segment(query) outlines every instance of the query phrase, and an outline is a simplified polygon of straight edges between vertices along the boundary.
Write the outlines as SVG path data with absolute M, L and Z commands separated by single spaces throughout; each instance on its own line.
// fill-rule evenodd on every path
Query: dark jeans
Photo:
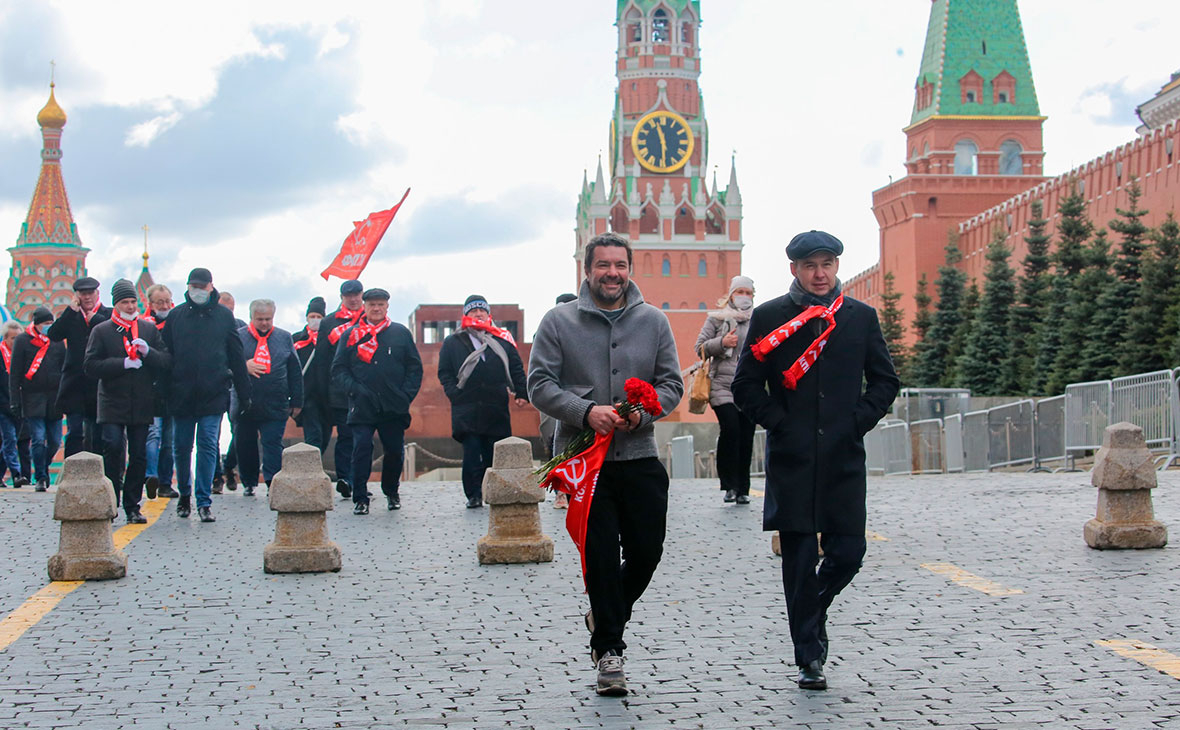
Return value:
M 110 480 L 114 488 L 117 503 L 121 500 L 124 512 L 138 512 L 142 497 L 147 463 L 146 444 L 149 424 L 102 424 L 102 438 L 104 446 L 103 460 L 105 476 Z
M 467 434 L 462 441 L 462 482 L 465 495 L 468 498 L 482 498 L 482 483 L 486 470 L 491 466 L 495 442 L 504 437 L 499 437 L 477 434 Z
M 102 429 L 94 419 L 86 417 L 84 412 L 66 413 L 67 433 L 64 443 L 64 456 L 67 457 L 83 451 L 99 454 L 103 454 Z
M 623 651 L 626 646 L 623 637 L 625 625 L 630 619 L 633 606 L 646 589 L 662 556 L 668 500 L 669 475 L 656 457 L 606 462 L 601 470 L 590 510 L 585 543 L 586 587 L 595 621 L 595 630 L 591 638 L 590 647 L 601 654 L 608 650 Z
M 42 418 L 27 418 L 26 423 L 30 437 L 31 454 L 36 481 L 48 484 L 50 463 L 55 456 L 60 445 L 62 434 L 61 417 L 52 419 Z
M 351 473 L 354 477 L 352 485 L 352 494 L 354 503 L 369 503 L 367 481 L 372 465 L 373 442 L 374 432 L 380 437 L 384 452 L 381 480 L 382 491 L 387 497 L 398 496 L 404 456 L 404 429 L 397 423 L 386 422 L 377 424 L 355 424 L 350 427 L 354 446 Z
M 748 495 L 750 486 L 750 467 L 755 424 L 743 414 L 734 403 L 712 406 L 717 417 L 720 428 L 716 453 L 716 461 L 721 490 L 733 490 L 739 495 Z
M 157 477 L 161 486 L 171 485 L 174 471 L 173 444 L 173 435 L 174 429 L 172 416 L 157 416 L 149 428 L 147 443 L 147 465 L 146 476 L 151 477 Z
M 331 408 L 330 413 L 330 420 L 336 429 L 336 442 L 334 452 L 334 462 L 337 479 L 353 484 L 355 480 L 363 482 L 368 478 L 370 465 L 366 465 L 365 469 L 354 478 L 353 467 L 356 451 L 355 446 L 354 427 L 347 423 L 348 408 Z M 331 436 L 331 427 L 324 431 L 324 446 L 320 446 L 322 452 Z M 371 442 L 372 431 L 368 437 Z
M 304 441 L 320 449 L 321 453 L 325 450 L 331 435 L 333 426 L 331 416 L 317 400 L 310 400 L 305 403 L 301 416 Z
M 815 533 L 780 532 L 783 578 L 790 630 L 793 643 L 796 664 L 801 667 L 824 656 L 827 640 L 825 624 L 828 610 L 833 600 L 851 581 L 860 568 L 866 551 L 865 535 L 822 534 L 822 541 L 818 541 Z M 821 563 L 818 557 L 818 548 L 821 543 L 824 553 Z
M 174 416 L 174 453 L 176 470 L 177 488 L 181 497 L 191 497 L 195 491 L 197 508 L 211 506 L 211 484 L 218 455 L 218 441 L 223 414 L 192 417 Z M 197 452 L 195 473 L 191 465 L 195 438 Z
M 31 438 L 25 420 L 21 419 L 19 425 L 17 435 L 17 443 L 18 457 L 20 464 L 21 474 L 31 481 L 33 477 L 31 450 Z
M 282 439 L 287 419 L 257 421 L 240 418 L 237 423 L 237 431 L 234 438 L 236 442 L 236 452 L 242 486 L 257 486 L 260 466 L 259 451 L 259 440 L 261 440 L 261 465 L 263 480 L 268 484 L 282 467 Z
M 22 474 L 17 445 L 18 437 L 19 421 L 6 411 L 0 411 L 0 438 L 2 442 L 0 449 L 4 458 L 0 462 L 0 479 L 2 479 L 6 468 L 14 480 Z

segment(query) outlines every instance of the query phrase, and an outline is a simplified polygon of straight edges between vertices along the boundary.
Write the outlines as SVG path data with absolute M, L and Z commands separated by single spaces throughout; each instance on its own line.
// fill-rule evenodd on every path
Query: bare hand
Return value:
M 253 358 L 246 361 L 247 370 L 250 375 L 260 378 L 265 372 L 265 368 L 260 364 L 258 364 Z
M 75 292 L 72 299 L 67 307 L 77 312 L 81 312 L 80 298 L 77 292 Z
M 736 347 L 738 344 L 738 336 L 736 331 L 726 334 L 721 341 L 723 346 L 729 348 Z
M 638 428 L 641 418 L 641 413 L 638 411 L 634 411 L 629 413 L 625 422 L 624 421 L 624 426 L 618 427 L 622 430 L 632 431 Z
M 587 423 L 597 434 L 604 435 L 617 428 L 623 427 L 627 427 L 627 421 L 621 419 L 612 406 L 593 406 L 590 411 L 587 417 Z
M 299 417 L 302 411 L 302 407 L 291 407 L 290 412 L 291 418 L 296 419 Z
M 516 397 L 514 400 L 515 405 L 522 408 L 528 405 L 528 401 L 522 398 Z

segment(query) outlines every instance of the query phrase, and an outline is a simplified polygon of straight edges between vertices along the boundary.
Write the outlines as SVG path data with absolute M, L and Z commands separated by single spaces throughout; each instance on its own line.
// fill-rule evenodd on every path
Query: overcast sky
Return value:
M 115 278 L 139 275 L 143 224 L 149 224 L 152 274 L 178 292 L 189 268 L 204 265 L 241 304 L 259 296 L 279 301 L 279 326 L 301 327 L 306 299 L 318 294 L 336 304 L 338 283 L 318 277 L 355 221 L 396 202 L 407 187 L 414 189 L 364 275 L 364 283 L 392 291 L 391 315 L 403 323 L 417 303 L 462 301 L 469 292 L 525 306 L 528 337 L 556 294 L 575 288 L 574 211 L 584 169 L 593 177 L 597 156 L 606 148 L 614 88 L 615 0 L 478 0 L 350 2 L 0 2 L 0 236 L 17 237 L 36 181 L 41 137 L 34 117 L 46 100 L 51 58 L 56 61 L 57 98 L 69 116 L 62 143 L 64 175 L 91 273 L 103 282 L 104 301 Z M 743 271 L 755 278 L 759 297 L 777 296 L 790 284 L 782 246 L 799 230 L 827 228 L 848 245 L 841 272 L 847 277 L 877 261 L 878 229 L 871 211 L 871 191 L 903 175 L 904 140 L 930 5 L 929 0 L 856 0 L 816 3 L 702 0 L 702 87 L 709 124 L 711 160 L 724 187 L 734 150 L 745 209 Z M 1135 137 L 1135 106 L 1151 97 L 1180 66 L 1174 47 L 1180 7 L 1174 0 L 1141 0 L 1116 13 L 1108 0 L 1023 0 L 1021 8 L 1045 130 L 1045 171 L 1057 175 Z

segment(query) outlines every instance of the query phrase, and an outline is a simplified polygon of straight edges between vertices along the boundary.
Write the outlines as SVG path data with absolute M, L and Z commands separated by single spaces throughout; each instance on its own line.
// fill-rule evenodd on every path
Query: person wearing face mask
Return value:
M 218 437 L 222 419 L 228 410 L 231 380 L 244 410 L 249 410 L 252 389 L 243 351 L 232 313 L 220 303 L 208 269 L 196 268 L 189 273 L 185 301 L 167 314 L 163 331 L 164 345 L 173 356 L 173 365 L 168 382 L 168 406 L 174 418 L 174 455 L 180 496 L 177 505 L 177 516 L 187 519 L 192 509 L 192 492 L 196 492 L 197 509 L 202 522 L 215 522 L 211 509 L 211 493 L 213 474 L 219 450 Z M 191 459 L 195 438 L 197 449 L 195 476 Z
M 83 277 L 73 282 L 74 296 L 68 307 L 45 333 L 53 342 L 65 342 L 66 354 L 57 399 L 57 408 L 66 416 L 67 432 L 64 445 L 64 455 L 68 457 L 82 451 L 102 454 L 101 432 L 96 422 L 98 382 L 84 373 L 83 361 L 88 339 L 95 326 L 110 318 L 112 309 L 100 303 L 99 281 L 90 277 Z
M 732 278 L 727 296 L 719 302 L 720 309 L 709 313 L 696 341 L 695 349 L 703 359 L 711 358 L 710 372 L 711 380 L 709 400 L 719 423 L 719 433 L 716 450 L 716 462 L 725 503 L 749 504 L 750 466 L 755 425 L 734 403 L 731 385 L 737 365 L 740 346 L 744 342 L 753 308 L 754 285 L 751 278 L 739 275 Z
M 172 486 L 172 480 L 174 469 L 172 445 L 174 432 L 172 419 L 168 412 L 166 395 L 167 373 L 159 373 L 155 379 L 154 388 L 155 405 L 153 423 L 149 426 L 146 447 L 147 464 L 146 469 L 145 489 L 150 500 L 157 497 L 172 498 L 179 496 Z M 171 290 L 163 284 L 153 284 L 146 292 L 148 303 L 147 312 L 143 319 L 150 323 L 159 331 L 163 330 L 168 314 L 174 307 Z
M 308 394 L 311 387 L 309 375 L 315 360 L 320 326 L 326 315 L 326 302 L 322 297 L 316 296 L 309 301 L 306 312 L 306 327 L 293 335 L 293 344 L 298 358 L 304 386 L 304 407 L 294 422 L 303 429 L 303 438 L 306 443 L 318 446 L 323 441 L 325 431 L 330 432 L 331 423 L 318 398 L 313 398 Z
M 49 466 L 60 444 L 62 412 L 57 408 L 59 388 L 66 356 L 66 347 L 61 341 L 52 341 L 45 332 L 53 321 L 53 313 L 47 307 L 39 307 L 33 311 L 32 323 L 13 342 L 9 373 L 11 407 L 13 415 L 18 419 L 23 418 L 31 440 L 31 453 L 36 484 L 35 491 L 45 492 L 49 485 Z
M 359 323 L 365 313 L 363 297 L 364 289 L 360 280 L 349 280 L 342 283 L 339 290 L 341 301 L 340 307 L 322 320 L 315 348 L 314 358 L 308 370 L 308 396 L 323 415 L 325 426 L 318 442 L 307 441 L 319 448 L 322 454 L 327 448 L 332 436 L 332 427 L 336 429 L 336 438 L 333 463 L 336 476 L 336 489 L 344 500 L 352 497 L 353 480 L 350 472 L 354 450 L 353 431 L 349 421 L 349 398 L 347 393 L 331 374 L 332 367 L 341 337 L 345 332 Z M 358 480 L 368 475 L 357 475 Z
M 154 415 L 154 380 L 171 366 L 170 357 L 163 349 L 160 334 L 150 321 L 139 317 L 135 286 L 127 279 L 120 279 L 113 285 L 111 293 L 114 306 L 111 319 L 95 327 L 88 341 L 84 362 L 85 373 L 99 380 L 97 418 L 103 430 L 104 455 L 104 473 L 114 487 L 116 502 L 121 502 L 129 524 L 145 524 L 147 520 L 140 510 L 147 464 L 146 449 L 147 434 Z

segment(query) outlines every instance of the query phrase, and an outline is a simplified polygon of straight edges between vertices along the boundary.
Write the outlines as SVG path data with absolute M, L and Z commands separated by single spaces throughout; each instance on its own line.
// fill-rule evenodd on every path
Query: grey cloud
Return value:
M 1125 78 L 1118 81 L 1098 84 L 1088 87 L 1081 95 L 1082 99 L 1095 96 L 1108 98 L 1110 103 L 1110 112 L 1106 114 L 1093 114 L 1090 119 L 1097 123 L 1112 126 L 1137 126 L 1140 122 L 1135 111 L 1137 106 L 1151 98 L 1159 88 L 1160 83 L 1153 82 L 1134 87 L 1129 85 L 1128 80 Z

